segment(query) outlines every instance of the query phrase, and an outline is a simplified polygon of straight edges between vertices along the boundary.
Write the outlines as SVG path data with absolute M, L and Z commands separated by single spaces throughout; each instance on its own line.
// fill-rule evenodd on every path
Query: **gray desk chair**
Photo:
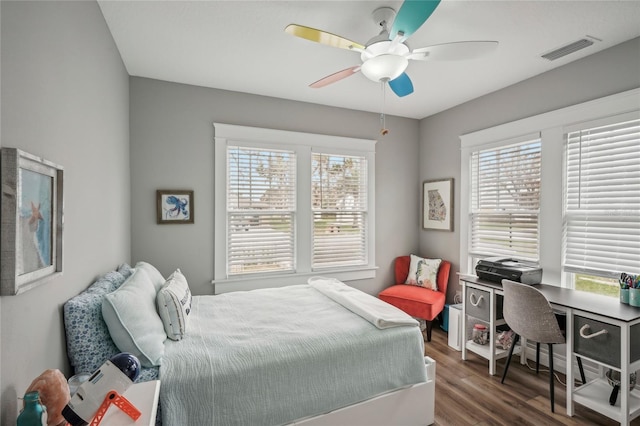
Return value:
M 508 280 L 503 280 L 504 299 L 503 312 L 505 321 L 515 334 L 506 362 L 501 382 L 504 383 L 515 345 L 520 336 L 525 339 L 536 342 L 536 374 L 539 370 L 539 349 L 541 343 L 548 345 L 549 361 L 549 376 L 551 411 L 554 412 L 554 379 L 553 356 L 553 344 L 565 344 L 565 337 L 559 325 L 558 320 L 548 301 L 540 291 L 534 287 Z M 577 359 L 582 381 L 585 382 L 584 373 L 581 360 L 578 356 Z

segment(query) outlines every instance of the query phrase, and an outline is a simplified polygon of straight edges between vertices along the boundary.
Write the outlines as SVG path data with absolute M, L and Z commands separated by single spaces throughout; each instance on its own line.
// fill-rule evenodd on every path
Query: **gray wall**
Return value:
M 624 91 L 640 87 L 640 37 L 503 89 L 420 121 L 420 181 L 453 176 L 455 180 L 455 205 L 460 205 L 460 135 L 580 103 Z M 454 232 L 420 231 L 420 248 L 422 254 L 452 260 L 452 275 L 459 271 L 460 238 L 458 230 L 461 219 L 458 210 L 454 209 Z M 459 286 L 456 279 L 451 279 L 447 299 L 452 300 Z
M 418 245 L 417 229 L 419 222 L 418 144 L 418 120 L 387 117 L 388 136 L 379 137 L 379 114 L 368 113 L 259 96 L 133 77 L 130 81 L 132 213 L 132 261 L 145 260 L 155 265 L 166 276 L 179 267 L 188 280 L 194 294 L 212 294 L 214 221 L 213 182 L 213 122 L 370 139 L 378 139 L 376 150 L 376 260 L 380 269 L 374 282 L 358 282 L 353 285 L 369 293 L 377 293 L 392 281 L 392 261 L 396 256 L 415 251 Z M 195 225 L 156 225 L 155 197 L 156 189 L 193 189 L 195 193 Z
M 1 425 L 15 424 L 18 402 L 33 379 L 46 369 L 57 368 L 69 375 L 61 308 L 65 301 L 88 286 L 95 277 L 130 259 L 130 213 L 128 76 L 96 2 L 15 2 L 1 1 L 1 146 L 16 147 L 64 166 L 64 255 L 62 277 L 20 295 L 0 297 L 1 351 Z

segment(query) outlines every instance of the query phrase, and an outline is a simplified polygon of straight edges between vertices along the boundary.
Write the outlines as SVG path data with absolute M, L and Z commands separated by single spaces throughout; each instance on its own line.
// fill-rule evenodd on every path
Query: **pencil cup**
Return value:
M 620 289 L 620 302 L 625 304 L 629 304 L 630 290 L 630 289 L 626 288 L 628 289 Z
M 640 288 L 630 288 L 629 291 L 629 303 L 631 306 L 640 307 Z

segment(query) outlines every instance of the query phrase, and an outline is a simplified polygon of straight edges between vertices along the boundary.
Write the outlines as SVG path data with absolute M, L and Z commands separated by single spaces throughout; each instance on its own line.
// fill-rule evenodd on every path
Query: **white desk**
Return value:
M 567 390 L 567 415 L 573 416 L 575 401 L 625 425 L 640 415 L 640 382 L 633 391 L 629 391 L 629 374 L 640 369 L 640 309 L 620 303 L 618 299 L 542 284 L 533 286 L 540 290 L 554 308 L 566 312 L 566 359 L 571 361 L 566 370 Z M 502 293 L 502 285 L 482 280 L 475 276 L 459 275 L 463 293 L 463 326 L 465 322 L 466 289 L 481 289 L 493 295 L 488 306 L 490 318 L 495 320 L 497 309 L 496 297 Z M 600 376 L 586 384 L 575 388 L 573 361 L 576 355 L 600 365 Z M 605 369 L 611 369 L 621 372 L 621 383 L 619 395 L 615 406 L 609 405 L 609 396 L 612 389 L 604 376 Z M 495 355 L 490 358 L 490 373 L 495 374 Z M 465 339 L 463 335 L 463 359 L 466 359 Z M 608 332 L 600 334 L 601 329 Z
M 101 423 L 101 426 L 119 426 L 132 425 L 139 426 L 144 425 L 155 426 L 157 407 L 159 396 L 160 380 L 132 384 L 123 395 L 141 412 L 140 418 L 135 421 L 117 407 L 112 404 L 108 409 Z

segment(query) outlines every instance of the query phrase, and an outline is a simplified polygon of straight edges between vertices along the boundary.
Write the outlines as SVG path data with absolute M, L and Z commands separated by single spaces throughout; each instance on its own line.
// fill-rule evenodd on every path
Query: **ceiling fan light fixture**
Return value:
M 361 71 L 366 77 L 375 82 L 386 81 L 393 80 L 401 75 L 406 69 L 408 65 L 408 61 L 407 57 L 390 54 L 383 54 L 369 59 L 364 62 L 361 67 Z

